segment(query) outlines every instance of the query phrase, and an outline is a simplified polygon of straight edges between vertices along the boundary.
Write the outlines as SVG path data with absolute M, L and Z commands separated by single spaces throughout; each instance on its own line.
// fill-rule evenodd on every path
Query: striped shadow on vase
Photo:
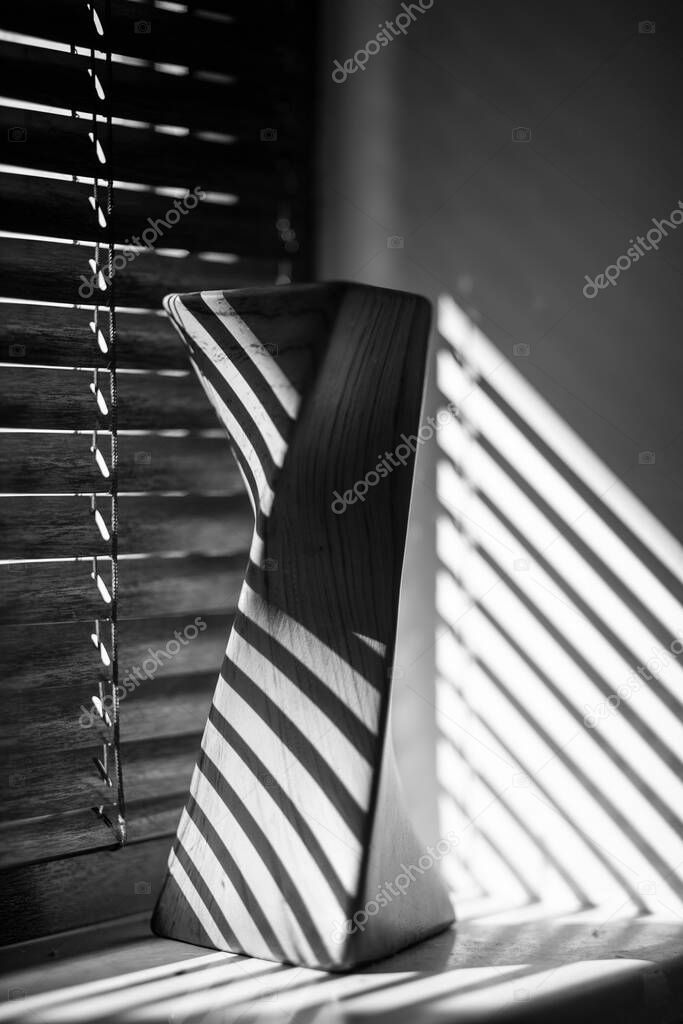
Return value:
M 429 304 L 418 296 L 365 286 L 335 283 L 168 296 L 164 306 L 184 341 L 196 373 L 230 439 L 254 512 L 253 540 L 238 605 L 191 784 L 153 921 L 156 934 L 266 959 L 334 970 L 382 957 L 448 926 L 454 920 L 449 897 L 436 866 L 425 872 L 416 865 L 425 852 L 404 815 L 388 729 L 391 673 L 414 459 L 409 443 L 399 462 L 392 453 L 418 429 L 430 316 Z M 388 899 L 386 886 L 406 869 L 411 881 Z

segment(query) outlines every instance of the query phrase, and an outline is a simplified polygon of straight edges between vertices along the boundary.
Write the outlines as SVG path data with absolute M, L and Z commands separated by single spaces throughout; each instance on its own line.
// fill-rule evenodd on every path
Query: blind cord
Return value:
M 111 511 L 110 524 L 110 556 L 111 562 L 110 603 L 110 715 L 105 724 L 110 728 L 109 739 L 105 742 L 103 761 L 98 763 L 98 770 L 106 785 L 116 791 L 116 822 L 111 820 L 102 807 L 96 810 L 105 823 L 112 828 L 119 845 L 124 845 L 126 838 L 125 797 L 120 747 L 120 719 L 118 633 L 119 572 L 118 557 L 119 510 L 118 491 L 119 450 L 118 445 L 118 412 L 117 339 L 114 276 L 115 235 L 113 225 L 114 206 L 112 160 L 113 145 L 112 104 L 112 90 L 113 80 L 111 50 L 112 27 L 111 0 L 104 0 L 103 19 L 98 19 L 104 35 L 98 34 L 95 6 L 91 7 L 95 44 L 104 49 L 106 73 L 103 106 L 106 131 L 106 187 L 100 190 L 97 162 L 100 158 L 101 125 L 97 115 L 97 100 L 93 105 L 93 144 L 96 162 L 92 191 L 95 220 L 99 229 L 101 204 L 106 207 L 107 245 L 101 245 L 98 234 L 95 243 L 95 277 L 100 291 L 103 249 L 107 265 L 107 305 L 109 317 L 107 337 L 107 368 L 109 372 L 109 418 L 111 449 L 109 471 Z M 100 304 L 96 298 L 94 309 L 94 337 L 97 343 L 100 337 Z M 93 45 L 91 55 L 93 88 L 98 96 L 98 66 Z M 97 401 L 99 388 L 95 384 L 95 397 Z
M 111 48 L 112 28 L 111 0 L 105 0 L 106 64 L 106 106 L 105 110 L 107 130 L 107 187 L 106 194 L 108 241 L 109 337 L 111 459 L 111 585 L 111 667 L 113 710 L 113 751 L 117 793 L 117 815 L 118 841 L 122 846 L 126 840 L 125 798 L 120 750 L 120 727 L 118 685 L 119 673 L 118 644 L 118 611 L 119 589 L 118 540 L 119 520 L 118 485 L 119 452 L 118 447 L 118 389 L 117 366 L 117 339 L 114 276 L 114 209 L 112 159 L 113 149 L 112 94 L 113 81 Z

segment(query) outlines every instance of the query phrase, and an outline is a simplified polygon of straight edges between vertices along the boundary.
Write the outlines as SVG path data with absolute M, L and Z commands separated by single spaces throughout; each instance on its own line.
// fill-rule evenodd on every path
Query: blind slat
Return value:
M 121 493 L 128 491 L 170 491 L 179 490 L 197 493 L 237 494 L 245 491 L 242 479 L 228 447 L 227 439 L 206 437 L 167 437 L 150 434 L 138 436 L 119 435 L 119 488 Z M 84 434 L 0 433 L 0 485 L 7 493 L 89 493 L 102 488 L 103 479 L 91 452 L 91 436 Z M 100 434 L 98 444 L 107 462 L 109 458 L 109 438 Z
M 106 802 L 106 789 L 98 775 L 92 758 L 101 756 L 101 744 L 93 739 L 92 746 L 75 748 L 57 752 L 45 752 L 38 761 L 33 750 L 3 753 L 4 770 L 0 777 L 0 805 L 4 822 L 37 816 L 84 809 Z M 121 755 L 125 756 L 126 774 L 126 791 L 131 800 L 149 800 L 159 795 L 187 792 L 202 733 L 191 733 L 162 739 L 149 739 L 121 743 Z
M 31 759 L 26 747 L 45 753 L 89 749 L 101 738 L 102 732 L 89 716 L 92 695 L 98 693 L 97 682 L 89 684 L 57 686 L 32 690 L 12 706 L 5 697 L 0 702 L 3 712 L 0 728 L 0 748 L 3 758 Z M 218 673 L 218 665 L 214 671 L 181 676 L 145 679 L 122 700 L 120 707 L 121 739 L 125 742 L 147 739 L 158 739 L 190 732 L 201 732 L 205 724 Z M 122 666 L 121 678 L 125 679 L 128 666 Z
M 120 555 L 179 551 L 218 555 L 232 554 L 249 549 L 252 530 L 252 513 L 246 493 L 229 497 L 132 497 L 121 494 L 119 502 L 120 527 L 118 548 Z M 0 497 L 0 559 L 24 559 L 106 555 L 109 550 L 109 539 L 104 537 L 96 525 L 88 496 L 42 496 Z M 111 515 L 111 499 L 103 495 L 96 499 L 96 506 L 107 525 Z
M 162 125 L 186 126 L 194 129 L 226 132 L 257 141 L 262 127 L 278 127 L 290 103 L 277 99 L 277 84 L 262 77 L 258 84 L 239 80 L 229 83 L 211 81 L 191 76 L 177 76 L 148 68 L 114 64 L 113 72 L 115 86 L 111 99 L 113 117 Z M 88 73 L 90 62 L 84 57 L 32 46 L 0 42 L 0 87 L 4 96 L 47 106 L 87 112 L 104 110 L 93 96 L 92 81 Z M 24 124 L 30 129 L 31 112 L 27 110 Z
M 0 174 L 0 203 L 4 205 L 3 230 L 27 234 L 43 234 L 48 229 L 52 237 L 107 241 L 111 240 L 122 245 L 141 246 L 148 242 L 154 247 L 169 247 L 199 251 L 212 245 L 222 252 L 255 258 L 271 257 L 277 233 L 275 228 L 276 210 L 273 202 L 269 215 L 255 215 L 238 203 L 231 206 L 201 201 L 190 195 L 194 208 L 185 207 L 183 199 L 177 199 L 180 209 L 174 207 L 172 198 L 123 189 L 114 189 L 115 218 L 112 226 L 101 224 L 89 201 L 93 189 L 90 185 L 21 174 Z
M 116 273 L 114 283 L 116 302 L 121 305 L 142 308 L 159 308 L 166 294 L 177 291 L 236 288 L 274 282 L 277 272 L 277 260 L 242 260 L 229 264 L 202 260 L 194 256 L 179 258 L 144 252 Z M 65 244 L 12 238 L 0 238 L 0 274 L 7 297 L 78 304 L 95 301 L 78 292 L 84 277 L 89 280 L 91 273 L 87 260 L 94 256 L 94 246 Z M 99 291 L 100 301 L 105 294 Z
M 239 556 L 130 559 L 122 561 L 119 619 L 166 615 L 228 613 L 234 611 L 246 563 L 246 554 Z M 0 564 L 0 624 L 87 621 L 106 615 L 106 606 L 90 577 L 91 565 L 89 560 L 78 562 L 47 562 Z M 105 583 L 109 586 L 109 574 L 106 561 L 100 561 L 97 566 Z
M 263 143 L 254 129 L 246 139 L 237 138 L 232 142 L 206 141 L 195 134 L 175 135 L 146 128 L 115 125 L 112 130 L 112 144 L 117 180 L 159 186 L 192 187 L 199 185 L 208 190 L 238 194 L 251 204 L 251 214 L 258 221 L 258 204 L 267 206 L 269 200 L 281 191 L 274 178 L 279 172 L 279 162 L 291 149 L 297 138 L 279 125 L 277 139 Z M 93 145 L 88 135 L 93 131 L 91 119 L 2 106 L 0 110 L 0 125 L 7 162 L 36 169 L 71 175 L 94 176 L 95 172 L 103 173 L 103 165 L 97 162 Z M 25 142 L 10 143 L 6 134 L 12 127 L 23 124 L 26 128 Z M 224 118 L 219 118 L 214 125 L 215 131 L 231 135 L 224 126 Z
M 94 429 L 96 425 L 106 428 L 106 417 L 98 417 L 95 402 L 89 386 L 94 374 L 85 370 L 59 370 L 8 366 L 0 375 L 0 427 L 42 429 Z M 213 428 L 216 424 L 215 414 L 193 376 L 169 377 L 147 374 L 122 374 L 119 381 L 119 429 L 192 429 Z M 107 373 L 101 373 L 100 384 L 103 391 L 108 385 Z
M 0 875 L 0 894 L 4 911 L 0 918 L 0 943 L 6 944 L 30 939 L 98 921 L 102 921 L 134 913 L 151 913 L 158 896 L 168 857 L 169 843 L 167 837 L 144 843 L 134 843 L 113 855 L 109 851 L 53 860 L 46 863 L 19 866 Z
M 72 367 L 107 366 L 107 356 L 96 342 L 91 325 L 93 318 L 93 310 L 20 303 L 5 302 L 0 305 L 3 326 L 0 359 L 19 365 L 26 364 Z M 165 314 L 120 312 L 117 316 L 117 363 L 120 368 L 165 369 L 187 369 L 189 365 L 185 348 Z M 106 342 L 109 331 L 109 310 L 100 310 L 98 324 Z
M 257 29 L 244 23 L 210 19 L 187 12 L 166 10 L 123 0 L 111 0 L 111 29 L 108 41 L 112 52 L 152 62 L 169 63 L 201 69 L 215 70 L 229 74 L 253 74 L 253 60 L 249 60 L 258 42 Z M 3 24 L 6 29 L 17 33 L 85 47 L 92 46 L 94 34 L 92 22 L 86 4 L 77 0 L 23 0 L 22 4 L 9 5 L 3 12 Z M 287 27 L 283 19 L 279 19 L 281 31 Z
M 105 364 L 90 327 L 93 317 L 92 310 L 5 301 L 0 306 L 3 324 L 0 359 L 17 365 L 34 364 L 68 367 L 89 367 Z M 119 309 L 117 317 L 117 340 L 118 364 L 121 369 L 130 368 L 169 370 L 173 369 L 188 370 L 190 365 L 185 347 L 165 314 L 131 312 Z M 293 380 L 305 379 L 312 365 L 306 353 L 317 333 L 326 330 L 327 312 L 310 301 L 307 288 L 300 288 L 300 294 L 289 304 L 297 313 L 297 318 L 292 317 L 292 325 L 278 323 L 260 310 L 249 311 L 249 322 L 256 334 L 277 358 L 286 374 Z M 99 323 L 106 339 L 108 329 L 108 311 L 101 309 Z M 21 347 L 10 352 L 10 345 Z
M 27 865 L 46 860 L 46 850 L 52 860 L 86 851 L 110 848 L 113 844 L 111 830 L 91 809 L 93 808 L 17 821 L 0 829 L 0 869 L 24 866 L 25 876 L 20 873 L 11 877 L 28 877 L 31 870 Z M 174 834 L 184 801 L 184 794 L 172 794 L 143 801 L 128 803 L 126 809 L 128 844 L 134 844 L 149 841 Z M 141 906 L 141 897 L 145 895 L 144 890 L 136 893 L 133 887 L 130 894 L 137 899 L 136 910 Z M 50 869 L 49 864 L 42 864 L 43 878 Z M 119 866 L 109 863 L 108 870 Z M 166 852 L 169 840 L 164 839 Z M 124 851 L 116 850 L 119 855 Z
M 38 631 L 31 625 L 0 626 L 0 641 L 3 651 L 3 675 L 0 698 L 11 702 L 17 699 L 30 699 L 34 690 L 50 691 L 68 684 L 73 687 L 91 689 L 101 664 L 99 654 L 91 640 L 94 622 L 72 622 L 44 623 Z M 200 615 L 205 627 L 172 657 L 158 659 L 153 679 L 163 681 L 177 676 L 216 671 L 221 662 L 232 618 L 228 613 Z M 121 620 L 119 635 L 121 664 L 126 672 L 142 664 L 150 649 L 164 650 L 177 631 L 183 634 L 187 626 L 195 622 L 196 614 L 189 610 L 185 615 Z

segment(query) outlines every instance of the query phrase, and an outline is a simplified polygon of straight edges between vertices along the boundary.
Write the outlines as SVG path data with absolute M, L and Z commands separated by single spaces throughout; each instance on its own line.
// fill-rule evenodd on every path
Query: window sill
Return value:
M 614 1021 L 651 1024 L 683 1006 L 683 934 L 680 925 L 641 918 L 615 921 L 599 926 L 569 917 L 503 924 L 472 920 L 384 961 L 348 975 L 335 975 L 208 951 L 150 935 L 146 914 L 107 925 L 64 933 L 2 950 L 5 972 L 0 1019 L 39 1022 L 133 1021 L 204 1020 L 236 1021 L 244 1015 L 262 1022 L 285 1022 L 307 1008 L 317 1024 L 368 1021 L 414 1024 L 424 1018 L 435 1024 L 454 1021 L 543 1021 L 551 1012 L 553 1021 Z

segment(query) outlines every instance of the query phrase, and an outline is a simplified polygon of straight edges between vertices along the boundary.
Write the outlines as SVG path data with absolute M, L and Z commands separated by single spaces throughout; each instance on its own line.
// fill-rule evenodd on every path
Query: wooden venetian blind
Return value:
M 2 650 L 0 741 L 2 747 L 0 861 L 11 889 L 30 877 L 31 865 L 121 844 L 144 844 L 173 833 L 187 788 L 248 550 L 252 519 L 244 488 L 212 410 L 189 368 L 182 345 L 159 308 L 166 293 L 283 282 L 308 277 L 311 113 L 311 8 L 307 3 L 198 0 L 197 4 L 124 0 L 24 0 L 3 7 L 0 17 L 1 220 L 0 225 L 0 643 Z M 119 684 L 118 710 L 106 697 Z

